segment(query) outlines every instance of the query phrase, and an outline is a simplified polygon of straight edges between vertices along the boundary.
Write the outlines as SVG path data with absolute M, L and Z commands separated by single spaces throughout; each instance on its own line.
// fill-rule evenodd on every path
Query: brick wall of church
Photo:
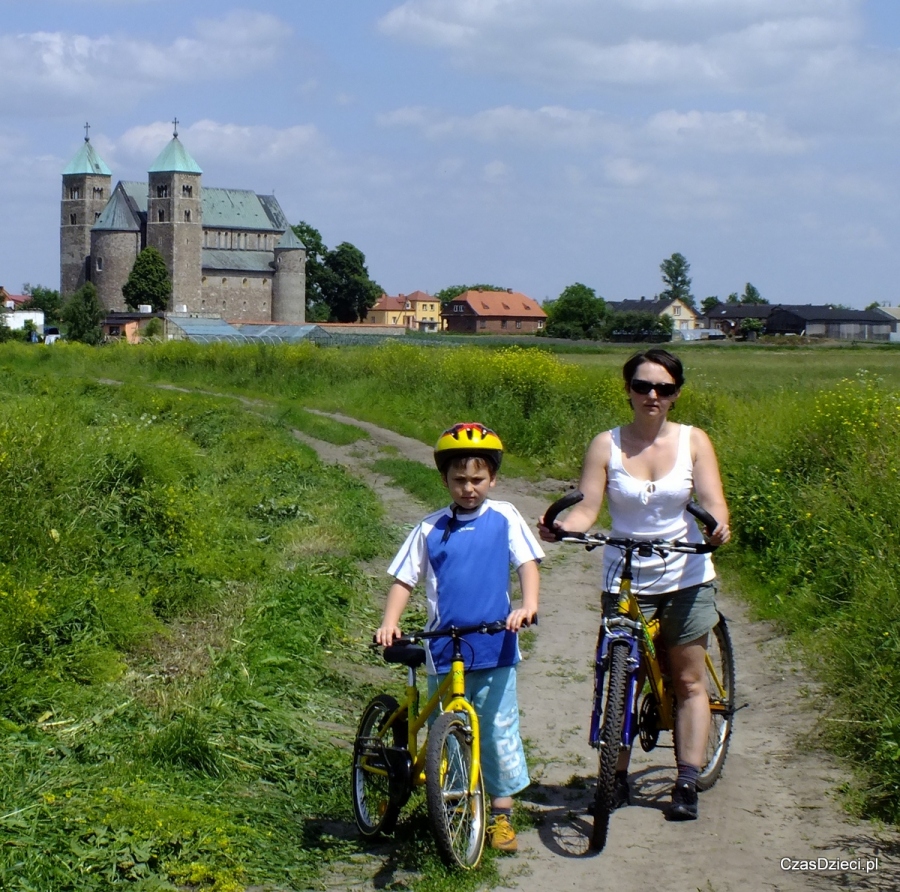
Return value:
M 216 314 L 225 319 L 236 321 L 267 321 L 272 319 L 272 288 L 273 274 L 254 272 L 223 273 L 205 272 L 201 282 L 201 305 L 198 312 Z

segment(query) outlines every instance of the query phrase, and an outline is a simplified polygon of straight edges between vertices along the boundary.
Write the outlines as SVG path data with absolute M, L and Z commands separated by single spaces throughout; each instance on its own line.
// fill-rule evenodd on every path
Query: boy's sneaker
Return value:
M 676 784 L 672 793 L 672 801 L 667 813 L 667 819 L 673 821 L 694 820 L 699 817 L 697 788 L 689 784 Z
M 505 814 L 496 815 L 486 829 L 487 834 L 489 838 L 491 848 L 504 852 L 511 853 L 515 853 L 518 847 L 516 834 L 508 818 Z

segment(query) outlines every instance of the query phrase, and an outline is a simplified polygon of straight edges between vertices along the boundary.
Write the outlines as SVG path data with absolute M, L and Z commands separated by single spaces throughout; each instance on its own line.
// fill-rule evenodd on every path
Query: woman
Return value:
M 670 421 L 668 415 L 680 393 L 684 380 L 682 362 L 666 350 L 655 348 L 633 355 L 623 366 L 624 386 L 634 414 L 631 423 L 595 436 L 586 453 L 579 487 L 585 498 L 565 516 L 565 530 L 587 532 L 595 522 L 607 494 L 613 535 L 701 541 L 699 530 L 685 508 L 692 495 L 718 521 L 708 540 L 718 546 L 730 541 L 729 518 L 715 452 L 707 435 L 702 430 Z M 719 620 L 715 603 L 715 572 L 709 555 L 669 555 L 665 557 L 635 558 L 635 588 L 641 608 L 648 618 L 656 612 L 661 620 L 660 632 L 667 647 L 676 697 L 677 776 L 667 817 L 672 820 L 689 820 L 698 818 L 696 781 L 703 762 L 710 721 L 709 703 L 705 683 L 705 652 L 708 633 Z M 609 546 L 604 550 L 603 575 L 605 593 L 615 584 L 620 553 Z M 621 754 L 615 780 L 620 805 L 629 804 L 627 770 L 630 753 Z M 559 532 L 540 526 L 541 538 L 553 541 Z

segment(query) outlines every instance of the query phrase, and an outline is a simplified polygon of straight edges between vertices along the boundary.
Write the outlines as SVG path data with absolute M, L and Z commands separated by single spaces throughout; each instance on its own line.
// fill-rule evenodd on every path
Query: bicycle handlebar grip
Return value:
M 692 501 L 687 504 L 687 511 L 698 519 L 706 527 L 707 531 L 710 535 L 718 524 L 717 520 L 708 512 L 695 502 Z
M 548 529 L 552 529 L 555 523 L 556 517 L 563 511 L 573 506 L 583 500 L 583 494 L 578 490 L 573 490 L 556 501 L 549 507 L 544 516 L 543 523 Z

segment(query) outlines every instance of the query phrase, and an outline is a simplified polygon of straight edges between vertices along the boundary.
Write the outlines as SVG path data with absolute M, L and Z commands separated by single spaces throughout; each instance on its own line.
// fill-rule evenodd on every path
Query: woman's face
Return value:
M 671 375 L 663 366 L 650 362 L 644 362 L 639 366 L 626 388 L 634 412 L 652 416 L 665 415 L 678 397 L 680 391 Z

